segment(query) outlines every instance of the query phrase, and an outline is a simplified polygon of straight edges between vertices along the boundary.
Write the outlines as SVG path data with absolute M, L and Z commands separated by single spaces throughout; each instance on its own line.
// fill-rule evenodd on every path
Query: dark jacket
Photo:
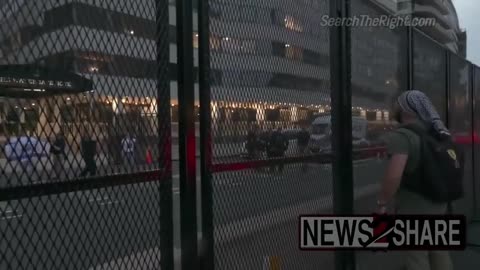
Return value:
M 278 131 L 274 131 L 271 135 L 269 140 L 268 145 L 267 151 L 271 153 L 272 154 L 284 154 L 284 153 L 288 148 L 289 142 L 287 138 L 283 133 Z
M 83 138 L 81 143 L 82 153 L 82 157 L 86 160 L 93 160 L 96 154 L 96 141 L 90 138 Z
M 308 145 L 309 139 L 310 141 L 310 136 L 309 132 L 305 130 L 301 130 L 297 135 L 297 142 L 299 146 L 304 146 Z
M 51 153 L 55 155 L 60 155 L 65 154 L 65 145 L 66 147 L 65 139 L 63 138 L 56 138 L 53 144 L 51 149 Z M 55 148 L 59 148 L 58 150 Z

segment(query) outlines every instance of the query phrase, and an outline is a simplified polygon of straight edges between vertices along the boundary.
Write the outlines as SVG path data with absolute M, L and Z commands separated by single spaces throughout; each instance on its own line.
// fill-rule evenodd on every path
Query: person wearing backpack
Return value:
M 395 101 L 393 116 L 400 125 L 397 129 L 391 132 L 384 138 L 389 160 L 382 183 L 377 203 L 377 212 L 384 215 L 388 206 L 394 204 L 396 213 L 401 214 L 438 215 L 447 214 L 447 205 L 463 196 L 463 155 L 453 142 L 450 133 L 441 120 L 437 112 L 428 97 L 420 91 L 413 90 L 402 93 Z M 406 270 L 451 270 L 453 266 L 448 251 L 408 251 L 403 253 Z

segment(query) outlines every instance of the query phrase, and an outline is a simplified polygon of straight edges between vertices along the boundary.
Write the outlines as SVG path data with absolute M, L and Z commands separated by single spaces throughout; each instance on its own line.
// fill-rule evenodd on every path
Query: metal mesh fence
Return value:
M 417 30 L 414 30 L 413 39 L 414 48 L 413 79 L 414 88 L 424 92 L 431 100 L 438 112 L 442 120 L 446 122 L 447 118 L 447 79 L 445 75 L 446 73 L 446 55 L 445 50 L 432 40 L 430 39 L 421 32 Z
M 169 206 L 171 153 L 170 146 L 170 103 L 168 49 L 168 24 L 167 1 L 144 0 L 140 1 L 37 1 L 0 1 L 0 142 L 2 149 L 0 160 L 1 220 L 0 269 L 108 269 L 159 267 L 160 255 L 160 206 Z M 171 210 L 162 213 L 170 221 Z
M 376 27 L 364 25 L 351 28 L 352 46 L 352 127 L 353 147 L 358 151 L 365 149 L 383 146 L 382 138 L 395 126 L 390 113 L 393 98 L 405 89 L 406 71 L 404 63 L 406 59 L 405 47 L 407 35 L 404 28 L 391 29 L 387 27 Z M 375 209 L 376 201 L 380 183 L 387 164 L 381 155 L 376 155 L 353 161 L 354 185 L 354 208 L 356 214 L 371 214 Z M 357 252 L 356 260 L 358 269 L 381 269 L 388 263 L 389 267 L 394 268 L 401 264 L 397 257 L 390 254 L 378 256 L 369 252 Z M 390 14 L 385 9 L 379 6 L 373 1 L 351 1 L 351 16 L 368 16 L 373 19 Z
M 454 211 L 471 217 L 473 210 L 473 194 L 472 189 L 473 185 L 472 172 L 472 130 L 472 90 L 470 86 L 470 64 L 466 61 L 455 55 L 450 55 L 450 82 L 449 105 L 449 129 L 457 143 L 461 145 L 465 151 L 465 171 L 464 182 L 466 193 L 463 199 L 454 203 Z
M 351 29 L 352 43 L 352 123 L 354 148 L 368 148 L 382 145 L 382 136 L 393 127 L 393 121 L 390 113 L 392 100 L 403 88 L 406 76 L 403 63 L 405 55 L 402 44 L 405 44 L 405 29 L 399 28 L 393 30 L 383 27 L 355 27 Z M 378 183 L 379 175 L 373 175 L 374 172 L 381 172 L 381 164 L 375 159 L 356 161 L 354 166 L 355 178 L 355 183 L 362 186 Z M 374 18 L 386 14 L 379 7 L 369 1 L 357 1 L 352 3 L 352 16 L 368 15 Z M 365 211 L 360 205 L 356 204 L 358 211 Z
M 180 213 L 193 210 L 176 207 L 172 214 L 172 196 L 180 193 L 177 174 L 179 152 L 177 142 L 186 130 L 178 130 L 179 108 L 182 86 L 176 82 L 182 71 L 178 69 L 175 0 L 44 1 L 26 0 L 22 1 L 0 1 L 0 247 L 0 269 L 173 269 L 173 241 L 173 226 L 181 227 Z M 333 268 L 333 253 L 309 253 L 298 250 L 298 216 L 304 214 L 331 214 L 333 208 L 331 152 L 330 30 L 324 23 L 329 10 L 329 0 L 273 0 L 253 1 L 209 0 L 209 58 L 210 118 L 208 140 L 197 143 L 212 150 L 210 171 L 201 177 L 211 174 L 215 269 L 302 269 Z M 390 101 L 407 86 L 407 30 L 402 28 L 370 27 L 352 27 L 352 120 L 354 156 L 354 193 L 355 214 L 371 214 L 385 163 L 370 150 L 383 147 L 382 137 L 393 128 Z M 475 90 L 471 92 L 469 64 L 453 54 L 447 62 L 445 50 L 415 29 L 414 34 L 413 86 L 427 93 L 448 123 L 456 141 L 465 145 L 467 163 L 465 177 L 466 197 L 454 205 L 454 212 L 470 215 L 474 212 L 474 193 L 478 188 L 472 178 L 478 145 L 472 155 L 471 131 L 478 132 L 478 119 L 472 119 L 472 98 L 479 98 L 480 72 L 475 72 Z M 367 0 L 351 1 L 353 16 L 377 17 L 396 11 Z M 360 268 L 378 269 L 387 263 L 391 268 L 397 264 L 396 258 L 358 253 Z M 198 12 L 193 11 L 194 77 L 196 95 L 201 95 L 198 56 L 199 41 Z M 202 222 L 201 203 L 197 199 L 197 212 Z M 195 115 L 200 116 L 200 106 L 195 101 Z M 449 63 L 449 91 L 447 96 L 447 67 Z M 200 118 L 194 126 L 199 135 Z M 210 194 L 197 193 L 198 199 Z
M 211 124 L 214 171 L 212 182 L 215 237 L 215 261 L 217 269 L 258 269 L 279 264 L 282 269 L 314 269 L 321 265 L 326 268 L 333 267 L 331 253 L 313 254 L 298 251 L 297 218 L 302 213 L 330 213 L 332 206 L 332 185 L 331 166 L 327 164 L 309 163 L 307 157 L 329 151 L 331 143 L 327 139 L 330 130 L 329 53 L 329 29 L 321 26 L 321 19 L 329 10 L 328 1 L 282 1 L 278 0 L 240 2 L 209 0 L 210 14 Z
M 478 117 L 480 114 L 480 69 L 476 65 L 473 69 L 474 76 L 473 85 L 473 101 L 474 99 L 473 107 L 474 111 L 473 112 L 474 117 L 473 122 L 473 139 L 474 161 L 473 165 L 474 171 L 473 177 L 474 175 L 474 184 L 473 189 L 475 202 L 474 200 L 474 213 L 475 217 L 478 217 L 480 206 L 480 184 L 476 180 L 480 174 L 480 146 L 479 142 L 480 130 L 480 118 Z

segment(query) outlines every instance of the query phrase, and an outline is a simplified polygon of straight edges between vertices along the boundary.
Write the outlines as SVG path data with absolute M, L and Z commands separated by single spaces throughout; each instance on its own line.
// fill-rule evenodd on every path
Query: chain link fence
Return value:
M 0 269 L 9 269 L 135 269 L 160 268 L 160 241 L 169 242 L 171 227 L 161 225 L 161 218 L 171 221 L 171 208 L 170 103 L 168 48 L 168 7 L 166 1 L 145 0 L 141 1 L 0 1 L 0 144 L 2 148 L 0 159 L 1 220 Z M 164 253 L 167 262 L 171 248 Z
M 43 1 L 26 0 L 22 1 L 0 1 L 0 230 L 0 269 L 174 269 L 173 256 L 181 253 L 193 262 L 193 249 L 174 240 L 197 233 L 199 239 L 213 242 L 211 257 L 216 269 L 334 269 L 334 252 L 311 253 L 298 250 L 298 216 L 304 214 L 332 214 L 334 206 L 333 186 L 339 181 L 332 171 L 332 110 L 331 53 L 331 29 L 324 24 L 331 7 L 329 0 L 286 1 L 282 0 L 243 1 L 222 0 L 194 1 L 192 14 L 179 13 L 173 0 Z M 351 29 L 352 134 L 355 214 L 371 214 L 385 163 L 382 159 L 383 138 L 395 125 L 391 113 L 392 98 L 411 86 L 427 93 L 448 124 L 456 140 L 467 148 L 466 197 L 454 205 L 454 210 L 470 217 L 478 210 L 477 191 L 478 146 L 475 135 L 478 131 L 477 105 L 480 71 L 416 29 L 355 26 Z M 387 264 L 392 268 L 400 265 L 398 258 L 358 252 L 358 268 L 376 269 Z M 351 1 L 351 15 L 377 18 L 389 12 L 371 0 Z M 193 60 L 176 57 L 186 55 L 184 44 L 178 44 L 179 34 L 177 26 L 189 30 L 180 14 L 193 18 L 192 32 Z M 176 204 L 194 193 L 185 192 L 193 174 L 199 174 L 195 186 L 202 185 L 195 198 L 197 209 L 186 209 Z M 195 172 L 183 165 L 193 152 L 200 165 Z M 190 213 L 197 214 L 198 232 L 187 231 Z M 181 110 L 193 94 L 196 98 L 190 116 Z M 182 150 L 188 135 L 194 133 L 196 147 Z M 182 121 L 193 116 L 194 131 L 182 127 Z M 192 65 L 192 82 L 185 81 L 187 66 Z M 204 4 L 208 10 L 207 24 L 202 19 Z M 212 229 L 212 239 L 200 233 Z M 211 208 L 212 216 L 203 211 Z
M 474 183 L 473 174 L 473 165 L 472 110 L 472 100 L 473 102 L 471 83 L 471 66 L 467 61 L 453 54 L 450 55 L 449 90 L 449 103 L 448 118 L 449 128 L 456 141 L 464 146 L 465 152 L 465 168 L 464 185 L 467 191 L 464 197 L 460 200 L 453 203 L 453 208 L 454 212 L 461 213 L 471 217 L 474 211 L 473 192 Z
M 446 72 L 446 51 L 440 45 L 420 31 L 415 29 L 413 35 L 413 50 L 414 54 L 413 73 L 413 80 L 414 88 L 423 91 L 431 100 L 443 121 L 447 122 L 447 77 L 445 76 Z
M 311 156 L 330 150 L 330 142 L 324 138 L 330 131 L 330 115 L 329 30 L 325 27 L 319 27 L 323 15 L 328 15 L 328 1 L 301 1 L 297 2 L 271 1 L 253 1 L 243 2 L 211 0 L 209 4 L 210 31 L 211 109 L 211 126 L 213 166 L 212 185 L 215 252 L 215 265 L 217 269 L 262 269 L 279 266 L 283 269 L 308 269 L 320 264 L 333 267 L 333 258 L 331 253 L 313 255 L 300 252 L 297 247 L 297 235 L 290 233 L 297 229 L 297 218 L 299 213 L 332 213 L 332 183 L 331 164 L 310 163 Z
M 360 25 L 351 29 L 352 47 L 351 65 L 352 73 L 352 111 L 353 147 L 361 149 L 383 146 L 383 137 L 394 128 L 395 123 L 391 114 L 391 106 L 395 97 L 406 88 L 407 72 L 405 62 L 407 58 L 406 44 L 407 40 L 407 29 L 403 27 L 393 28 Z M 355 214 L 371 214 L 376 204 L 379 187 L 387 162 L 383 157 L 374 155 L 360 160 L 353 160 L 355 206 Z M 357 252 L 357 269 L 381 269 L 381 265 L 387 264 L 391 266 L 400 265 L 400 261 L 390 254 L 381 257 L 369 252 Z M 368 16 L 373 19 L 389 14 L 385 10 L 372 1 L 351 1 L 351 16 Z M 355 129 L 364 131 L 355 135 Z

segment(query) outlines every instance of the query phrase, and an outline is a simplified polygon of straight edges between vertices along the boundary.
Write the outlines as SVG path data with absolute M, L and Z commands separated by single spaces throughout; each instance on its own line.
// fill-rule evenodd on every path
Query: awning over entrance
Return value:
M 74 73 L 56 69 L 52 69 L 30 65 L 0 65 L 0 97 L 36 98 L 55 95 L 76 94 L 93 90 L 93 85 L 92 81 Z

